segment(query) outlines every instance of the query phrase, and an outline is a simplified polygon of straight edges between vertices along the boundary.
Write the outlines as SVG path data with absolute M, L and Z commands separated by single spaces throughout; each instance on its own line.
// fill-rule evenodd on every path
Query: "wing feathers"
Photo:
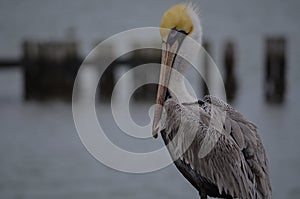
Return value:
M 223 122 L 224 132 L 220 132 L 219 128 L 214 128 L 213 126 L 209 126 L 211 119 L 219 119 L 217 118 L 210 118 L 209 114 L 200 108 L 199 104 L 179 105 L 177 101 L 169 98 L 164 105 L 166 110 L 165 117 L 164 132 L 169 136 L 162 136 L 171 140 L 165 140 L 165 143 L 173 142 L 167 146 L 173 159 L 176 160 L 180 157 L 198 176 L 192 184 L 196 184 L 200 186 L 198 181 L 200 180 L 202 184 L 208 183 L 216 186 L 219 195 L 215 195 L 211 192 L 211 196 L 220 196 L 229 195 L 233 197 L 246 198 L 271 198 L 271 187 L 268 174 L 268 168 L 266 156 L 262 145 L 257 133 L 255 125 L 247 121 L 243 116 L 230 106 L 221 102 L 214 104 L 220 111 L 226 111 L 226 116 Z M 196 187 L 199 191 L 202 187 Z M 203 149 L 205 152 L 203 156 Z

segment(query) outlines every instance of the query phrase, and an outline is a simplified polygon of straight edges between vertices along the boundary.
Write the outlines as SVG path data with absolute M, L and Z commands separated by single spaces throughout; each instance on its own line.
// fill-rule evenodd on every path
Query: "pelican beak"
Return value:
M 172 29 L 169 34 L 168 37 L 167 42 L 163 42 L 162 49 L 161 67 L 159 81 L 158 89 L 157 93 L 155 110 L 152 131 L 152 136 L 157 139 L 160 125 L 160 121 L 163 109 L 163 105 L 165 100 L 166 100 L 170 77 L 174 62 L 175 59 L 178 51 L 186 35 L 181 32 Z

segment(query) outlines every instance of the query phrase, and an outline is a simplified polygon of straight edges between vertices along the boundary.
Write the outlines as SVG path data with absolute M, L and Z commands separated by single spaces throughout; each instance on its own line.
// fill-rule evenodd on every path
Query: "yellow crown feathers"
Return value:
M 187 5 L 183 4 L 177 4 L 165 12 L 162 18 L 160 25 L 160 33 L 163 41 L 166 41 L 171 28 L 172 29 L 175 28 L 179 30 L 183 31 L 189 34 L 193 31 L 193 24 L 190 17 L 188 13 L 188 9 Z

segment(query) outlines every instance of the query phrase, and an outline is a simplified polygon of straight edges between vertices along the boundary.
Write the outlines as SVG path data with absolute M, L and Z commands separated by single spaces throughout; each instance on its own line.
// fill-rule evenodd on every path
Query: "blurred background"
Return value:
M 73 122 L 71 101 L 73 84 L 79 67 L 83 60 L 96 44 L 112 35 L 129 29 L 149 26 L 158 27 L 164 10 L 181 1 L 171 0 L 165 1 L 151 0 L 116 1 L 92 0 L 80 1 L 76 0 L 50 1 L 26 0 L 0 0 L 0 7 L 0 199 L 42 198 L 153 198 L 198 198 L 198 194 L 173 165 L 152 173 L 142 174 L 129 174 L 116 171 L 101 164 L 90 155 L 80 141 Z M 250 120 L 257 124 L 269 159 L 274 198 L 300 198 L 300 150 L 299 146 L 300 136 L 298 127 L 300 115 L 300 94 L 299 90 L 300 78 L 300 24 L 300 2 L 296 0 L 256 0 L 250 1 L 228 0 L 201 0 L 193 2 L 200 8 L 204 37 L 204 46 L 213 58 L 222 73 L 226 88 L 228 101 Z M 108 67 L 98 86 L 97 99 L 97 110 L 99 122 L 105 126 L 109 138 L 120 147 L 135 151 L 147 151 L 162 146 L 162 140 L 144 139 L 134 139 L 123 134 L 113 121 L 109 104 L 112 90 L 120 75 L 132 67 L 149 62 L 160 63 L 160 51 L 151 49 L 143 51 L 134 51 L 119 58 Z M 130 106 L 131 116 L 136 123 L 144 125 L 149 123 L 148 109 L 154 102 L 156 85 L 148 85 L 139 88 L 134 94 Z M 101 65 L 101 61 L 125 46 L 139 45 L 143 42 L 155 42 L 159 45 L 160 41 L 150 37 L 113 46 L 108 46 L 106 51 L 99 53 L 99 57 L 90 64 L 94 66 L 86 75 L 82 92 L 89 88 L 88 81 Z M 186 77 L 191 79 L 200 98 L 207 90 L 201 79 L 190 74 Z M 158 76 L 159 66 L 154 64 L 145 74 L 133 76 L 131 81 L 138 81 L 149 76 Z M 213 82 L 213 77 L 207 68 L 206 73 Z

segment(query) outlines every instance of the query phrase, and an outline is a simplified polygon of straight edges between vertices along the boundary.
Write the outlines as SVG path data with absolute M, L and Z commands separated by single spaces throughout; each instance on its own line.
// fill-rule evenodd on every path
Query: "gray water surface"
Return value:
M 127 174 L 110 169 L 100 163 L 90 155 L 80 141 L 74 125 L 70 104 L 59 102 L 36 103 L 32 102 L 23 102 L 21 96 L 22 81 L 20 69 L 6 69 L 1 71 L 0 76 L 0 164 L 0 198 L 6 199 L 21 198 L 65 198 L 109 198 L 113 199 L 122 198 L 179 198 L 198 198 L 198 194 L 192 187 L 181 175 L 173 165 L 158 171 L 146 174 Z M 300 157 L 299 140 L 300 136 L 298 128 L 299 124 L 299 94 L 292 90 L 285 105 L 279 107 L 265 105 L 262 98 L 250 93 L 260 93 L 252 91 L 238 98 L 237 107 L 243 114 L 258 125 L 270 162 L 271 176 L 274 194 L 274 198 L 281 199 L 300 198 Z M 162 140 L 149 139 L 140 143 L 136 140 L 132 141 L 126 137 L 117 135 L 123 133 L 111 126 L 112 140 L 121 146 L 131 145 L 129 149 L 141 151 L 162 145 Z M 132 106 L 133 119 L 138 123 L 144 123 L 149 120 L 147 106 L 142 104 Z M 97 108 L 101 113 L 101 118 L 107 125 L 108 130 L 113 122 L 107 117 L 109 109 L 107 106 L 99 104 Z

